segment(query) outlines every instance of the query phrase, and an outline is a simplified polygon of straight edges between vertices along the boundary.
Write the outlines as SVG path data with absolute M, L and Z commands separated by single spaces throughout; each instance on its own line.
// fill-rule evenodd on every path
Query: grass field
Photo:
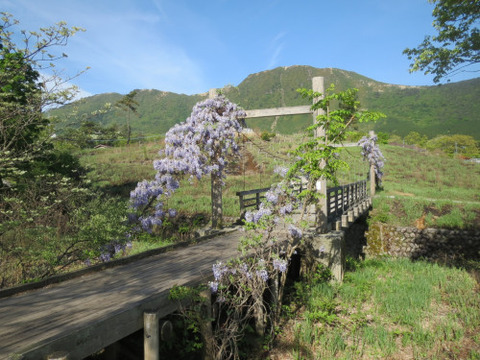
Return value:
M 386 159 L 384 171 L 383 189 L 377 193 L 371 214 L 371 220 L 402 226 L 413 226 L 416 220 L 424 216 L 427 226 L 451 228 L 472 228 L 480 226 L 480 165 L 448 157 L 442 154 L 388 145 L 382 145 L 382 150 Z M 279 179 L 272 171 L 277 166 L 283 166 L 289 161 L 288 151 L 294 149 L 303 139 L 298 135 L 277 136 L 268 142 L 256 138 L 254 142 L 249 141 L 242 143 L 244 150 L 242 158 L 233 163 L 230 169 L 233 174 L 228 175 L 224 192 L 224 215 L 231 220 L 239 216 L 238 197 L 234 194 L 238 191 L 267 187 Z M 121 195 L 126 199 L 139 180 L 152 179 L 155 173 L 151 162 L 158 157 L 158 150 L 163 147 L 163 140 L 154 143 L 134 144 L 127 147 L 83 151 L 81 158 L 82 163 L 90 169 L 89 177 L 95 185 L 107 193 Z M 180 212 L 210 214 L 210 180 L 206 178 L 200 181 L 184 182 L 174 197 L 169 200 L 169 207 L 177 208 Z M 361 159 L 360 148 L 347 148 L 341 153 L 350 165 L 350 170 L 337 174 L 343 184 L 366 178 L 369 166 Z
M 480 165 L 455 158 L 451 158 L 439 153 L 431 153 L 424 151 L 386 145 L 381 148 L 386 158 L 385 173 L 382 191 L 378 192 L 373 204 L 373 210 L 371 214 L 371 221 L 378 221 L 392 225 L 407 226 L 413 226 L 416 220 L 423 216 L 427 227 L 458 228 L 480 228 Z
M 365 260 L 356 271 L 347 272 L 344 283 L 340 285 L 321 283 L 311 284 L 297 283 L 286 313 L 290 315 L 282 326 L 274 348 L 269 355 L 270 360 L 308 359 L 480 359 L 480 296 L 478 284 L 465 270 L 440 266 L 425 262 L 412 262 L 406 259 Z

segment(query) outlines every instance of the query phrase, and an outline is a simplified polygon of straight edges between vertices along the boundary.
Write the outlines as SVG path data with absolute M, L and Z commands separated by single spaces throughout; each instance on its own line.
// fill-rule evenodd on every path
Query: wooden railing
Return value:
M 341 218 L 342 215 L 346 215 L 350 211 L 354 211 L 355 208 L 368 199 L 367 188 L 367 180 L 363 180 L 352 183 L 331 188 L 327 188 L 327 218 L 329 223 L 332 223 Z
M 344 185 L 328 188 L 326 192 L 326 208 L 327 222 L 331 224 L 341 220 L 345 223 L 348 219 L 346 217 L 357 217 L 358 213 L 362 212 L 369 203 L 370 198 L 367 189 L 367 179 Z M 261 203 L 265 197 L 263 194 L 271 188 L 262 188 L 237 192 L 236 193 L 239 198 L 241 215 L 249 207 L 254 207 L 258 210 Z M 300 192 L 303 190 L 302 183 L 294 185 L 298 187 L 294 190 Z
M 244 191 L 236 192 L 236 194 L 239 198 L 240 208 L 240 213 L 243 214 L 244 210 L 249 207 L 254 207 L 258 210 L 262 201 L 266 197 L 262 194 L 270 190 L 270 187 L 267 188 L 255 189 Z M 291 189 L 296 193 L 302 192 L 305 188 L 306 184 L 300 180 L 291 183 Z M 247 196 L 251 195 L 251 197 Z
M 262 188 L 260 189 L 256 189 L 244 191 L 236 192 L 236 195 L 239 196 L 240 210 L 241 215 L 246 208 L 256 206 L 254 207 L 258 210 L 262 200 L 266 197 L 262 194 L 266 192 L 271 188 Z

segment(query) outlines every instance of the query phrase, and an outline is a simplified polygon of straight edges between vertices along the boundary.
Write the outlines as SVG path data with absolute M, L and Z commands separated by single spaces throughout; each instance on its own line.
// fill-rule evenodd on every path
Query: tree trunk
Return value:
M 128 112 L 127 119 L 127 145 L 130 144 L 131 132 L 130 119 L 130 115 Z
M 220 177 L 216 173 L 211 173 L 211 193 L 212 215 L 212 228 L 216 229 L 217 228 L 222 228 L 223 224 L 223 218 L 222 195 L 222 182 Z

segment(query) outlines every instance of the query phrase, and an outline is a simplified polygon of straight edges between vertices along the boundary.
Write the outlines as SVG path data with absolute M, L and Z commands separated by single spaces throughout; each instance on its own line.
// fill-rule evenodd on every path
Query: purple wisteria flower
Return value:
M 278 194 L 277 194 L 273 191 L 270 190 L 266 192 L 265 197 L 268 202 L 274 205 L 276 205 L 278 201 Z
M 291 236 L 295 239 L 301 239 L 303 235 L 302 231 L 293 225 L 291 223 L 288 227 L 288 230 Z
M 239 153 L 239 148 L 236 142 L 236 136 L 241 132 L 246 113 L 222 95 L 218 95 L 214 98 L 197 103 L 193 108 L 190 116 L 182 123 L 174 125 L 166 134 L 165 141 L 165 150 L 158 152 L 162 158 L 154 161 L 153 166 L 157 172 L 154 180 L 150 181 L 145 180 L 138 183 L 136 188 L 130 194 L 131 207 L 143 216 L 136 218 L 132 215 L 132 220 L 140 221 L 143 229 L 149 232 L 154 225 L 161 225 L 161 220 L 166 214 L 162 210 L 164 200 L 172 195 L 179 188 L 180 180 L 184 175 L 199 179 L 208 174 L 215 174 L 221 179 L 225 177 L 225 169 L 228 163 L 228 157 Z M 161 205 L 153 211 L 148 208 L 156 203 Z M 172 212 L 168 210 L 168 215 L 172 217 Z
M 251 279 L 252 277 L 251 273 L 249 272 L 248 265 L 245 263 L 241 263 L 238 268 L 240 273 L 244 275 L 247 279 Z
M 293 210 L 293 205 L 291 203 L 287 203 L 279 209 L 279 213 L 282 215 L 286 215 L 290 214 Z
M 378 139 L 377 136 L 369 137 L 364 136 L 357 144 L 362 147 L 362 154 L 365 160 L 368 160 L 370 164 L 374 166 L 375 175 L 378 181 L 380 185 L 383 176 L 383 172 L 382 170 L 384 166 L 384 161 L 385 159 L 377 143 Z
M 260 209 L 255 212 L 253 212 L 247 211 L 245 215 L 245 221 L 251 223 L 257 223 L 264 217 L 269 216 L 272 214 L 272 210 L 269 208 L 262 206 L 265 204 L 260 204 Z
M 228 273 L 228 267 L 224 264 L 222 262 L 218 262 L 218 263 L 212 265 L 212 270 L 216 281 L 220 281 L 222 278 L 224 274 Z
M 289 170 L 288 168 L 280 166 L 279 166 L 274 169 L 274 173 L 275 173 L 281 176 L 281 177 L 285 177 L 287 174 Z
M 274 259 L 273 262 L 273 267 L 274 269 L 279 271 L 282 273 L 286 272 L 287 271 L 288 261 L 283 259 Z
M 208 283 L 212 294 L 216 293 L 218 290 L 219 283 L 215 281 L 216 282 L 212 282 L 212 281 Z
M 256 271 L 257 276 L 259 276 L 262 280 L 266 282 L 267 281 L 268 281 L 269 276 L 267 271 L 265 269 L 261 269 Z

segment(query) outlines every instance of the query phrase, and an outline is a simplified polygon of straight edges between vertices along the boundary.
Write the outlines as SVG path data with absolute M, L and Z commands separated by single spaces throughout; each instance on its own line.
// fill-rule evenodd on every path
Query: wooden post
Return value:
M 159 325 L 159 318 L 157 312 L 144 312 L 144 360 L 159 360 L 159 344 L 160 340 Z
M 254 299 L 254 305 L 253 303 L 254 311 L 255 328 L 257 336 L 263 337 L 265 334 L 266 323 L 266 319 L 263 302 L 262 303 L 263 298 L 259 299 Z
M 207 290 L 201 292 L 200 295 L 204 300 L 204 304 L 202 304 L 201 308 L 202 314 L 202 318 L 200 326 L 200 331 L 202 335 L 204 342 L 204 360 L 210 360 L 214 359 L 213 337 L 212 320 L 211 292 L 208 288 Z
M 372 163 L 370 166 L 370 194 L 372 198 L 375 194 L 376 190 L 376 184 L 375 167 Z M 369 131 L 369 134 L 370 138 L 374 137 L 375 135 L 374 131 Z
M 239 195 L 240 210 L 240 214 L 243 214 L 244 208 L 244 199 L 243 195 Z
M 214 89 L 209 89 L 209 99 L 213 99 L 217 94 L 217 89 L 213 88 Z
M 316 227 L 318 232 L 323 233 L 327 232 L 328 226 L 327 193 L 327 182 L 325 178 L 322 178 L 317 181 L 316 186 L 316 190 L 322 195 L 317 205 L 316 214 Z M 313 77 L 312 80 L 312 89 L 314 92 L 318 92 L 322 94 L 322 97 L 314 99 L 314 104 L 323 98 L 324 90 L 324 77 Z M 319 115 L 324 115 L 325 113 L 323 109 L 318 109 L 313 112 L 313 122 L 315 125 L 316 120 Z M 325 129 L 322 127 L 318 127 L 315 132 L 315 137 L 325 137 Z M 322 168 L 326 166 L 325 160 L 321 160 L 323 161 L 318 165 Z
M 342 229 L 342 221 L 338 220 L 337 222 L 336 220 L 335 229 L 337 231 L 343 230 Z
M 351 211 L 348 211 L 348 221 L 349 223 L 353 223 L 355 221 L 354 216 L 353 210 L 349 210 Z

